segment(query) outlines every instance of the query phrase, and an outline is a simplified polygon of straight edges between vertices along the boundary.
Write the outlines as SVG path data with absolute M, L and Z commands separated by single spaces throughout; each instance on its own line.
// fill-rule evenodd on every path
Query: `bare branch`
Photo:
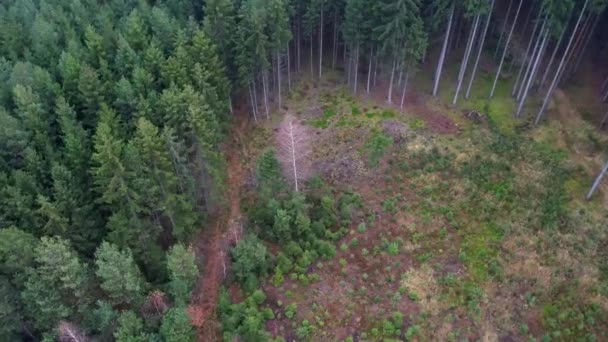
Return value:
M 73 324 L 69 322 L 65 321 L 61 321 L 58 326 L 58 340 L 61 342 L 85 342 L 89 341 L 85 334 L 80 331 L 80 329 Z
M 307 179 L 310 173 L 309 160 L 307 157 L 310 153 L 310 135 L 306 127 L 299 122 L 293 115 L 287 114 L 282 122 L 276 137 L 278 148 L 278 159 L 281 163 L 286 177 L 294 184 L 294 190 L 299 192 L 299 182 Z

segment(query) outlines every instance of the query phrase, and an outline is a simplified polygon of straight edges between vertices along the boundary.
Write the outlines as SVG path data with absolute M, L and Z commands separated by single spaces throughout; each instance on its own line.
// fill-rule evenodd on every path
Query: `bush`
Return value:
M 238 243 L 232 250 L 233 268 L 236 278 L 244 287 L 246 291 L 252 291 L 258 286 L 257 278 L 260 276 L 266 276 L 269 265 L 267 260 L 268 254 L 266 247 L 255 235 L 250 234 Z
M 380 132 L 376 132 L 371 138 L 366 145 L 366 149 L 368 154 L 368 160 L 371 167 L 376 167 L 381 159 L 383 158 L 386 152 L 393 144 L 393 140 L 391 137 L 387 136 Z

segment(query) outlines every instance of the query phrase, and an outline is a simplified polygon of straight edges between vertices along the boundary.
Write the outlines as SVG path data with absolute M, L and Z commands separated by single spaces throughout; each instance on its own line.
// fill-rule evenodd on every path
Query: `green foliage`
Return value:
M 393 144 L 393 140 L 391 137 L 387 136 L 380 132 L 375 132 L 367 143 L 366 146 L 367 153 L 370 166 L 374 167 L 378 166 L 379 161 L 383 158 L 386 152 Z
M 67 241 L 59 238 L 52 238 L 42 237 L 35 251 L 35 268 L 30 271 L 21 295 L 27 317 L 33 320 L 36 328 L 46 330 L 53 328 L 58 319 L 69 319 L 79 309 L 84 309 L 89 301 L 88 293 L 89 281 L 89 274 L 86 265 L 82 263 Z
M 134 312 L 130 311 L 125 311 L 120 314 L 117 323 L 117 327 L 114 333 L 114 337 L 117 342 L 140 342 L 149 341 L 151 337 L 149 334 L 145 333 L 144 326 L 142 319 L 138 317 Z
M 142 300 L 147 285 L 138 267 L 135 262 L 129 249 L 121 250 L 116 246 L 107 242 L 103 242 L 97 250 L 95 254 L 96 273 L 101 281 L 101 287 L 108 296 L 113 304 L 127 304 L 138 303 Z
M 169 251 L 167 257 L 167 266 L 170 276 L 170 287 L 171 293 L 175 301 L 183 305 L 187 303 L 199 277 L 199 271 L 195 262 L 195 254 L 191 247 L 186 248 L 181 244 L 175 244 Z
M 264 294 L 261 290 L 257 290 L 250 296 L 240 303 L 232 304 L 228 293 L 225 289 L 221 289 L 218 305 L 222 321 L 222 326 L 225 341 L 231 341 L 238 337 L 248 341 L 263 341 L 271 339 L 268 333 L 265 329 L 265 321 L 275 318 L 271 309 L 260 307 L 267 297 Z
M 187 313 L 186 308 L 178 306 L 170 309 L 164 316 L 160 329 L 160 335 L 163 337 L 164 341 L 170 342 L 195 341 L 195 330 L 191 323 L 191 320 Z
M 26 278 L 27 269 L 34 266 L 35 254 L 38 241 L 34 236 L 28 233 L 14 227 L 8 227 L 10 228 L 0 229 L 0 273 L 9 277 L 14 285 L 22 285 Z
M 23 319 L 21 310 L 22 310 L 18 292 L 10 283 L 6 277 L 0 275 L 0 295 L 3 299 L 0 303 L 0 335 L 7 340 L 19 340 L 19 333 L 21 332 Z
M 268 149 L 260 156 L 257 162 L 257 176 L 259 184 L 258 184 L 262 198 L 267 199 L 278 197 L 286 188 L 282 174 L 280 165 L 276 157 L 274 150 Z
M 264 244 L 254 235 L 250 234 L 243 239 L 233 248 L 231 253 L 233 261 L 232 267 L 237 279 L 248 291 L 252 291 L 257 288 L 258 282 L 257 280 L 259 276 L 266 276 L 269 266 L 268 253 Z

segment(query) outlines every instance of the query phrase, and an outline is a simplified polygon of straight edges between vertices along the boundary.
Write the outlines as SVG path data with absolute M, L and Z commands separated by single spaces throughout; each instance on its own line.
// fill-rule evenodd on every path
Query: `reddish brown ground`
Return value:
M 241 159 L 242 151 L 242 137 L 248 122 L 246 114 L 238 107 L 235 111 L 235 124 L 230 135 L 232 140 L 227 144 L 224 153 L 227 160 L 227 169 L 226 188 L 229 210 L 221 210 L 222 213 L 212 219 L 209 226 L 211 229 L 202 231 L 194 243 L 197 260 L 202 260 L 202 268 L 199 282 L 192 296 L 191 303 L 188 310 L 194 325 L 198 330 L 198 340 L 207 342 L 214 341 L 221 341 L 221 327 L 217 317 L 216 306 L 218 300 L 219 290 L 225 278 L 229 262 L 229 248 L 236 243 L 242 234 L 242 217 L 240 207 L 240 189 L 243 183 L 243 175 Z

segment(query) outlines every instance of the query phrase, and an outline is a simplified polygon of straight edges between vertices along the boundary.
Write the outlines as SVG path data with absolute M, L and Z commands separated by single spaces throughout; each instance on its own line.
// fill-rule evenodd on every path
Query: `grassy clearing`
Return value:
M 294 336 L 301 340 L 327 340 L 352 341 L 356 336 L 368 341 L 413 340 L 476 340 L 488 337 L 545 340 L 606 339 L 608 305 L 608 264 L 605 253 L 607 216 L 601 199 L 587 204 L 580 199 L 588 186 L 592 160 L 577 155 L 583 145 L 590 155 L 597 152 L 605 137 L 594 134 L 590 126 L 578 120 L 579 131 L 568 133 L 552 122 L 538 129 L 522 129 L 524 121 L 512 120 L 513 103 L 508 82 L 500 82 L 495 100 L 489 103 L 483 95 L 494 79 L 482 73 L 470 99 L 460 101 L 457 109 L 447 109 L 434 99 L 425 104 L 460 122 L 465 129 L 455 134 L 439 136 L 419 117 L 385 108 L 370 101 L 360 102 L 339 87 L 320 91 L 298 90 L 288 103 L 316 131 L 313 164 L 330 166 L 316 171 L 333 175 L 325 178 L 334 188 L 343 191 L 355 190 L 360 196 L 360 207 L 340 206 L 335 257 L 309 260 L 295 272 L 272 273 L 260 281 L 266 296 L 262 306 L 257 309 L 274 336 Z M 490 117 L 487 125 L 467 122 L 458 111 L 480 109 Z M 397 142 L 384 130 L 386 122 L 401 122 L 407 130 L 406 139 Z M 251 140 L 261 145 L 270 140 L 270 129 L 259 129 Z M 276 257 L 284 248 L 269 246 L 274 252 L 275 271 L 282 261 Z

